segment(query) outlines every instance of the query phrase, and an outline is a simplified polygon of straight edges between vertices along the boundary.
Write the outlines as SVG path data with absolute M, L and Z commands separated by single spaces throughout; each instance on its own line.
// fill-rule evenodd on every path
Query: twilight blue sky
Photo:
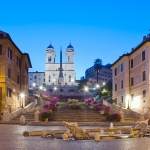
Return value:
M 33 71 L 37 70 L 42 71 L 44 70 L 44 60 L 45 49 L 51 41 L 56 50 L 58 59 L 60 45 L 64 51 L 70 40 L 75 48 L 75 58 L 77 77 L 78 79 L 84 75 L 85 69 L 91 66 L 96 58 L 100 58 L 103 60 L 103 64 L 111 63 L 124 53 L 130 51 L 132 47 L 135 47 L 142 39 L 143 35 L 150 32 L 150 0 L 109 0 L 105 1 L 97 0 L 11 0 L 0 0 L 0 29 L 9 33 L 14 41 L 22 51 L 30 53 L 30 55 L 33 67 L 31 70 Z

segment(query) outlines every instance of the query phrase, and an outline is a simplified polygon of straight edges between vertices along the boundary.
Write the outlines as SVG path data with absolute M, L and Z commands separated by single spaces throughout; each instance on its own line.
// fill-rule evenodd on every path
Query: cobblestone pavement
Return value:
M 53 127 L 47 127 L 33 126 L 29 126 L 9 125 L 0 125 L 0 150 L 150 150 L 150 138 L 129 139 L 121 140 L 117 140 L 101 142 L 90 141 L 84 140 L 86 141 L 64 141 L 60 139 L 52 139 L 37 137 L 23 137 L 22 135 L 23 131 L 28 130 L 33 130 L 52 129 L 65 129 L 62 127 L 57 127 L 59 126 Z

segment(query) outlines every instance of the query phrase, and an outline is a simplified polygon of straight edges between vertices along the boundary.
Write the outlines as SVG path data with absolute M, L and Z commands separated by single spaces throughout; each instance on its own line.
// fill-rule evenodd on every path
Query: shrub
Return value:
M 121 120 L 121 115 L 117 113 L 113 113 L 115 114 L 111 114 L 107 116 L 107 121 L 114 122 L 120 122 Z
M 69 104 L 69 107 L 72 109 L 80 109 L 81 108 L 79 104 Z
M 52 119 L 52 112 L 42 112 L 40 115 L 40 120 L 43 121 L 45 121 L 48 117 L 48 121 L 51 121 Z

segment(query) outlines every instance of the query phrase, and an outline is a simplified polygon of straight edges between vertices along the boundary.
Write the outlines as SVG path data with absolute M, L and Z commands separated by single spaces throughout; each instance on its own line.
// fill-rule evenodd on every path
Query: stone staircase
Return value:
M 93 110 L 88 109 L 84 110 L 72 110 L 66 109 L 68 110 L 59 110 L 54 112 L 53 117 L 53 121 L 63 121 L 78 122 L 101 122 L 105 120 L 105 117 L 99 113 Z
M 30 122 L 34 121 L 34 112 L 28 112 L 21 114 L 25 117 L 26 121 L 26 122 Z M 18 116 L 12 120 L 12 122 L 16 122 L 16 123 L 20 122 L 20 116 Z

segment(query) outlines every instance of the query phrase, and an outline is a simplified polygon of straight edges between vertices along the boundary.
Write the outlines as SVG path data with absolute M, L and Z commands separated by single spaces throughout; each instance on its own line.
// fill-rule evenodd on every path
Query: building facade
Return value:
M 112 74 L 111 65 L 109 64 L 105 65 L 101 65 L 98 73 L 98 82 L 101 86 L 103 83 L 106 83 L 112 80 Z M 94 66 L 93 66 L 89 68 L 85 71 L 85 79 L 86 79 L 94 84 L 97 83 L 97 72 Z
M 45 73 L 44 72 L 40 72 L 36 71 L 37 72 L 29 72 L 29 88 L 31 89 L 35 88 L 39 88 L 40 86 L 44 86 L 45 84 Z
M 74 62 L 73 57 L 74 59 L 74 49 L 72 45 L 70 43 L 68 46 L 65 52 L 66 56 L 66 60 L 65 62 L 61 62 L 63 61 L 62 54 L 62 49 L 60 52 L 60 60 L 57 64 L 56 61 L 56 52 L 53 46 L 51 44 L 47 47 L 46 51 L 45 62 L 45 83 L 47 86 L 60 85 L 75 85 L 76 74 L 75 73 Z
M 141 113 L 146 113 L 150 108 L 150 35 L 146 35 L 148 36 L 144 36 L 143 41 L 129 53 L 122 55 L 119 59 L 114 62 L 112 66 L 113 74 L 113 100 L 119 105 L 125 108 L 128 108 Z
M 27 100 L 28 94 L 28 68 L 31 67 L 31 64 L 29 56 L 27 53 L 22 53 L 21 51 L 16 45 L 11 38 L 8 33 L 1 31 L 0 32 L 0 112 L 6 111 L 6 110 L 10 113 L 16 110 L 21 107 L 23 107 L 26 105 L 28 98 Z

